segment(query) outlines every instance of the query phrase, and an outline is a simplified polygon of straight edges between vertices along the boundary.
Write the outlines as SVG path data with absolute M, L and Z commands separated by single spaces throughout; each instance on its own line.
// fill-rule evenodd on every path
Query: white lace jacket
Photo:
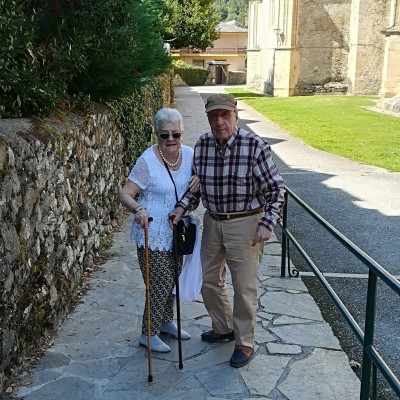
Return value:
M 176 199 L 173 184 L 167 171 L 165 165 L 158 160 L 154 152 L 156 145 L 146 149 L 143 153 L 137 160 L 128 178 L 132 182 L 138 185 L 141 189 L 139 199 L 139 203 L 146 208 L 153 220 L 149 225 L 148 236 L 149 248 L 153 250 L 168 251 L 172 249 L 173 234 L 168 221 L 168 213 L 173 210 L 176 203 Z M 179 171 L 170 171 L 175 182 L 179 200 L 188 189 L 188 182 L 192 173 L 193 149 L 182 144 L 182 161 Z M 131 240 L 136 242 L 138 246 L 144 246 L 144 232 L 140 225 L 133 222 L 131 229 Z

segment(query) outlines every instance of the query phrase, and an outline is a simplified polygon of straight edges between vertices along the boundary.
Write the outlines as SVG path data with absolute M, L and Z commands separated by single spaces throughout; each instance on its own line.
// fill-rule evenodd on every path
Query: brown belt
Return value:
M 259 208 L 251 211 L 245 212 L 241 212 L 224 214 L 220 214 L 212 213 L 208 211 L 210 216 L 215 220 L 220 221 L 230 220 L 232 219 L 250 216 L 263 212 L 263 208 Z

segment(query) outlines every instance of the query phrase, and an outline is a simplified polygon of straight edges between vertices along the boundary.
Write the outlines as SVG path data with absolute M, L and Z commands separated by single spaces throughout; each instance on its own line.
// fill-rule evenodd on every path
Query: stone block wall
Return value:
M 255 50 L 251 50 L 247 52 L 247 70 L 246 83 L 249 90 L 268 95 L 273 95 L 274 73 L 274 55 L 275 51 L 272 49 L 259 49 Z
M 331 82 L 324 84 L 311 84 L 303 83 L 298 85 L 296 89 L 296 94 L 307 96 L 305 95 L 321 95 L 325 94 L 328 95 L 345 95 L 348 90 L 348 85 L 341 82 Z
M 177 87 L 182 86 L 188 86 L 188 84 L 179 76 L 181 75 L 175 74 L 173 80 L 173 85 Z
M 190 86 L 177 74 L 175 74 L 173 78 L 173 85 L 174 87 L 185 86 Z M 204 84 L 205 86 L 213 84 L 213 76 L 210 72 Z
M 400 25 L 398 29 L 394 29 L 386 32 L 385 47 L 385 61 L 383 71 L 383 84 L 381 90 L 381 95 L 386 98 L 390 98 L 400 93 Z M 400 15 L 399 18 L 400 21 Z
M 381 31 L 387 26 L 390 6 L 390 0 L 353 0 L 352 4 L 349 42 L 350 50 L 349 52 L 348 75 L 349 94 L 356 95 L 375 95 L 379 93 L 382 82 L 382 73 L 385 48 L 385 38 Z
M 230 84 L 245 84 L 246 82 L 246 72 L 238 71 L 229 71 L 228 69 L 228 74 L 227 83 Z
M 341 82 L 346 83 L 349 46 L 349 32 L 351 5 L 351 0 L 343 0 L 331 3 L 321 0 L 303 0 L 301 4 L 299 18 L 299 42 L 300 50 L 298 80 L 298 85 L 295 91 L 295 95 L 310 94 L 310 87 L 315 93 L 315 87 L 323 87 L 326 83 L 333 82 Z
M 121 185 L 127 174 L 127 167 L 123 165 L 123 139 L 110 110 L 102 106 L 98 106 L 87 116 L 60 113 L 56 119 L 39 121 L 23 119 L 0 120 L 0 394 L 6 377 L 12 370 L 13 366 L 20 364 L 29 351 L 37 346 L 41 337 L 55 330 L 67 314 L 75 300 L 76 290 L 80 287 L 84 258 L 96 254 L 118 218 L 122 209 L 117 198 Z

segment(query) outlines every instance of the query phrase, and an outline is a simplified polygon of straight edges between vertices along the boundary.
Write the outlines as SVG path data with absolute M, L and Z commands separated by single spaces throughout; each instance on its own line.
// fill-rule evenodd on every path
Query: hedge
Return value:
M 207 79 L 210 71 L 202 67 L 198 67 L 193 65 L 188 64 L 181 60 L 176 60 L 178 61 L 173 61 L 174 74 L 178 74 L 187 85 L 192 86 L 200 86 L 204 85 Z

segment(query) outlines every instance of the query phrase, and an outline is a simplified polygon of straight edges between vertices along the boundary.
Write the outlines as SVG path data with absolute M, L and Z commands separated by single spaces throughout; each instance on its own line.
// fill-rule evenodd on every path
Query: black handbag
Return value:
M 196 237 L 196 225 L 191 222 L 189 217 L 183 217 L 177 224 L 175 228 L 176 232 L 176 242 L 174 242 L 173 249 L 175 252 L 175 243 L 176 245 L 178 255 L 188 255 L 193 253 Z M 186 224 L 184 220 L 187 220 Z
M 178 255 L 188 255 L 193 253 L 194 245 L 195 245 L 197 228 L 196 225 L 191 222 L 190 217 L 186 216 L 181 219 L 177 224 L 175 228 L 175 235 L 173 243 L 173 251 L 176 251 Z M 178 203 L 177 191 L 175 183 L 171 174 L 168 167 L 164 160 L 164 164 L 171 179 L 174 185 L 176 199 Z

